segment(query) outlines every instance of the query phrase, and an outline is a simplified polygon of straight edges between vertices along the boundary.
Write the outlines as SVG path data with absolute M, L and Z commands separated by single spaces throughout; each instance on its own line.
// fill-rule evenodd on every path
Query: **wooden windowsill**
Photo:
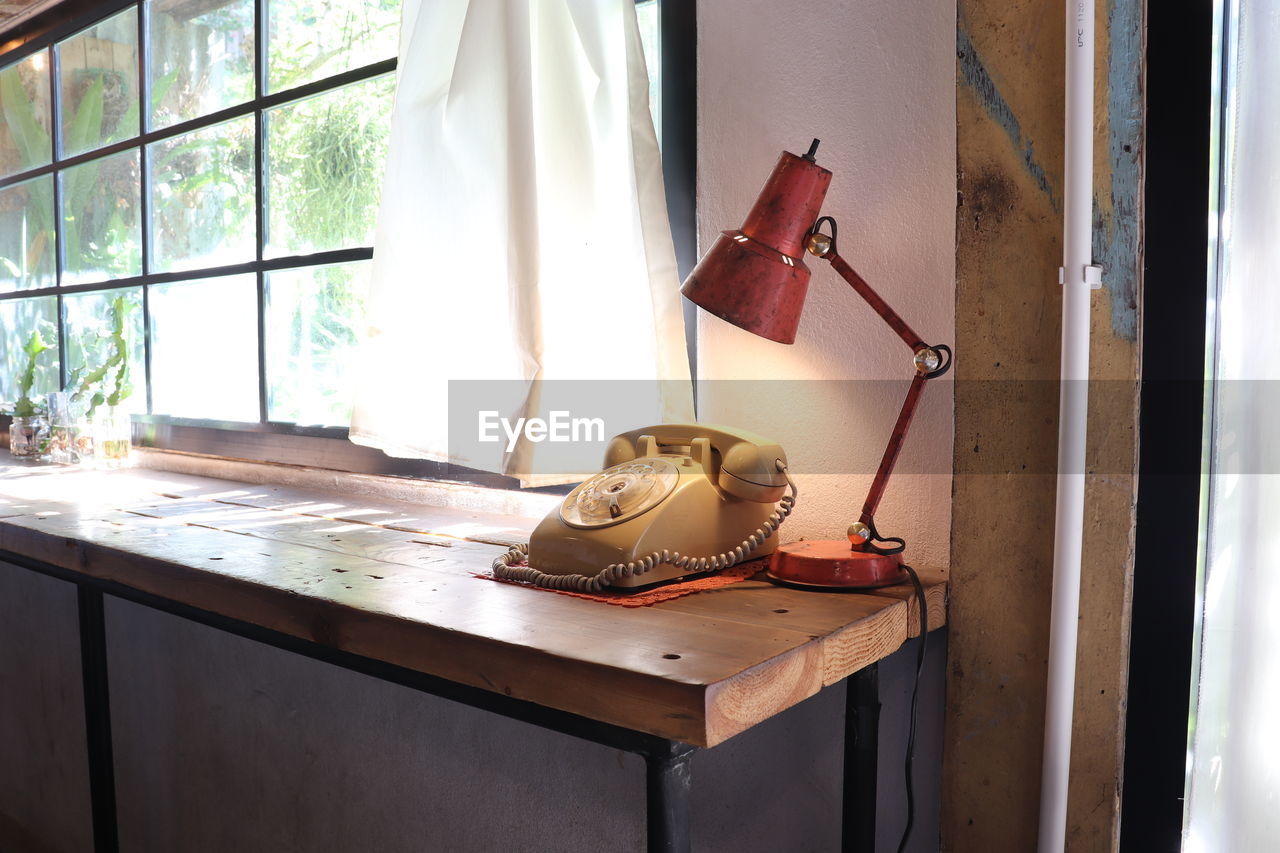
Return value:
M 752 580 L 647 607 L 622 608 L 479 578 L 507 545 L 526 540 L 540 513 L 494 513 L 464 505 L 436 505 L 362 494 L 346 479 L 324 481 L 330 488 L 230 481 L 167 471 L 136 469 L 106 472 L 30 465 L 4 459 L 0 461 L 0 552 L 16 555 L 341 650 L 643 732 L 700 746 L 714 746 L 893 652 L 920 630 L 913 595 L 906 585 L 864 594 L 811 593 Z M 930 628 L 945 622 L 946 573 L 925 569 Z

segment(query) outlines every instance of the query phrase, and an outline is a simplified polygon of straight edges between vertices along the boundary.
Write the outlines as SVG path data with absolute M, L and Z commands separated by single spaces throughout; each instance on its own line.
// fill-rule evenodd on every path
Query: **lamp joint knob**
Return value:
M 934 349 L 930 347 L 923 347 L 915 352 L 913 361 L 916 369 L 919 373 L 926 374 L 932 373 L 938 369 L 942 362 L 940 354 Z
M 824 257 L 831 251 L 832 245 L 832 239 L 829 235 L 819 232 L 814 232 L 809 234 L 806 240 L 806 249 L 812 254 L 818 257 Z
M 872 531 L 868 525 L 860 521 L 855 521 L 848 527 L 847 534 L 849 540 L 852 546 L 856 549 L 868 542 L 872 537 Z

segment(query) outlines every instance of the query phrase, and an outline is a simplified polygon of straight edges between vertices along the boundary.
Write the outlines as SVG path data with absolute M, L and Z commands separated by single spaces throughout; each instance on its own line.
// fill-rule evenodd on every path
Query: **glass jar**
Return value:
M 94 421 L 94 461 L 100 467 L 121 467 L 129 463 L 131 444 L 131 421 L 129 412 L 111 408 L 99 413 Z
M 66 392 L 53 392 L 47 395 L 47 406 L 49 429 L 49 437 L 42 448 L 41 460 L 57 464 L 71 464 L 80 461 L 74 451 L 74 428 L 70 412 L 70 398 Z
M 48 440 L 43 443 L 44 451 L 41 456 L 42 461 L 58 464 L 71 464 L 79 461 L 73 452 L 73 427 L 66 425 L 50 425 L 48 431 Z
M 96 446 L 93 423 L 87 420 L 77 420 L 71 428 L 71 448 L 76 462 L 85 465 L 92 465 L 95 460 Z
M 10 452 L 14 457 L 27 458 L 40 457 L 43 447 L 47 442 L 49 433 L 47 420 L 41 415 L 25 417 L 14 416 L 10 427 Z

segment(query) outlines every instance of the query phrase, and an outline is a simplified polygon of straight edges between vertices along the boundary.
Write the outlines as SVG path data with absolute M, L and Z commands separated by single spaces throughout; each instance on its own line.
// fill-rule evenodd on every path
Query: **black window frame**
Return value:
M 1142 234 L 1145 283 L 1142 298 L 1142 363 L 1134 563 L 1119 851 L 1179 850 L 1182 844 L 1189 716 L 1192 710 L 1196 596 L 1206 357 L 1206 329 L 1211 251 L 1208 228 L 1214 145 L 1213 82 L 1225 69 L 1214 66 L 1214 0 L 1181 0 L 1172 4 L 1147 5 L 1145 174 Z M 1225 26 L 1220 37 L 1231 38 Z
M 146 145 L 248 115 L 256 117 L 256 174 L 259 221 L 264 213 L 265 110 L 395 71 L 398 60 L 392 58 L 278 92 L 265 91 L 267 39 L 261 37 L 262 22 L 266 20 L 266 0 L 256 0 L 255 97 L 244 103 L 69 157 L 59 158 L 57 116 L 53 122 L 53 162 L 4 177 L 0 184 L 8 186 L 123 151 L 141 151 L 141 202 L 143 275 L 87 284 L 61 285 L 39 289 L 0 294 L 0 300 L 56 296 L 59 321 L 59 374 L 65 388 L 67 368 L 65 335 L 61 334 L 64 295 L 143 286 L 143 340 L 148 414 L 152 409 L 149 285 L 241 274 L 256 275 L 259 421 L 255 423 L 144 414 L 133 414 L 133 439 L 136 446 L 252 461 L 310 466 L 357 473 L 472 483 L 497 488 L 517 488 L 518 480 L 445 463 L 389 457 L 379 451 L 350 442 L 348 428 L 302 425 L 268 420 L 264 340 L 265 275 L 269 272 L 372 259 L 373 247 L 267 258 L 263 252 L 266 230 L 260 220 L 255 231 L 256 261 L 182 272 L 150 273 Z M 696 0 L 658 0 L 662 71 L 662 142 L 664 181 L 678 267 L 682 279 L 696 262 L 695 168 L 696 163 Z M 67 0 L 24 21 L 0 35 L 0 67 L 16 63 L 133 6 L 139 8 L 139 99 L 144 106 L 149 96 L 145 63 L 143 0 Z M 685 313 L 691 364 L 695 350 L 693 305 L 685 301 Z M 52 98 L 57 81 L 55 60 L 48 63 Z

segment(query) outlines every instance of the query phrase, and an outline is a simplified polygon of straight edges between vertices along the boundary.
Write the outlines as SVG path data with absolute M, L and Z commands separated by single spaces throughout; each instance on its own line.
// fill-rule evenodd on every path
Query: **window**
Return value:
M 23 341 L 35 330 L 49 343 L 34 391 L 55 390 L 81 371 L 112 312 L 122 312 L 137 352 L 130 409 L 140 414 L 182 419 L 344 426 L 349 418 L 346 366 L 364 301 L 393 91 L 400 0 L 355 3 L 269 0 L 258 22 L 253 0 L 146 0 L 123 8 L 0 68 L 4 129 L 0 145 L 0 317 L 7 341 Z M 0 399 L 15 397 L 15 347 L 7 347 Z
M 40 357 L 32 396 L 75 384 L 115 318 L 122 317 L 131 353 L 135 439 L 149 445 L 312 465 L 319 451 L 331 467 L 458 479 L 448 466 L 392 460 L 344 441 L 350 416 L 349 366 L 367 290 L 394 86 L 400 0 L 137 0 L 96 9 L 0 57 L 0 327 L 6 345 L 0 363 L 0 401 L 15 399 L 24 343 L 37 330 L 51 348 Z M 637 3 L 644 48 L 653 57 L 674 21 L 692 31 L 692 6 L 665 20 L 659 0 Z M 655 123 L 662 128 L 663 62 L 650 60 Z M 668 123 L 692 128 L 691 117 Z

